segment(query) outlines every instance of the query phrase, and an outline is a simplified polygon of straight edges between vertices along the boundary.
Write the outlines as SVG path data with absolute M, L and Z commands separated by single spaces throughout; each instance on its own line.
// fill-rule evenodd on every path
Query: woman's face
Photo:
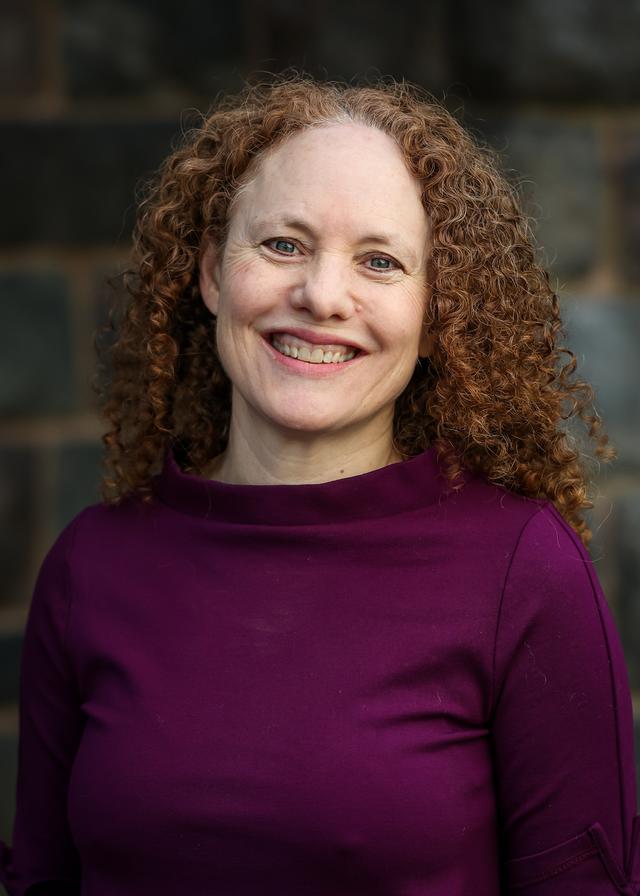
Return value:
M 289 435 L 337 433 L 370 439 L 390 436 L 392 428 L 394 403 L 411 378 L 418 355 L 428 354 L 428 340 L 421 330 L 427 296 L 426 269 L 430 229 L 417 182 L 407 170 L 399 149 L 386 133 L 358 124 L 340 124 L 300 132 L 262 159 L 257 175 L 237 198 L 222 259 L 216 257 L 211 245 L 202 256 L 200 282 L 203 299 L 217 319 L 217 350 L 232 385 L 232 415 L 247 434 L 253 422 L 260 432 L 266 423 Z M 354 346 L 359 351 L 348 360 Z

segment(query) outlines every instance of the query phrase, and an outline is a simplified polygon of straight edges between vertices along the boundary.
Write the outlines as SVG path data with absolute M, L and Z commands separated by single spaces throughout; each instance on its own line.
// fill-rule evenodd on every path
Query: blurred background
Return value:
M 2 0 L 0 7 L 0 629 L 0 838 L 11 841 L 17 756 L 17 701 L 22 631 L 38 567 L 60 529 L 83 507 L 98 500 L 102 431 L 90 385 L 95 370 L 94 331 L 106 319 L 108 295 L 104 279 L 125 267 L 133 222 L 136 184 L 158 165 L 195 110 L 206 111 L 220 91 L 239 89 L 245 75 L 295 66 L 324 80 L 381 74 L 402 77 L 426 87 L 476 135 L 497 149 L 508 177 L 519 184 L 528 210 L 536 219 L 539 248 L 561 298 L 569 346 L 576 352 L 581 373 L 595 386 L 599 409 L 620 457 L 599 474 L 591 553 L 620 629 L 634 695 L 637 752 L 640 745 L 640 99 L 640 1 L 624 0 L 608 4 L 593 0 L 396 0 L 233 0 Z

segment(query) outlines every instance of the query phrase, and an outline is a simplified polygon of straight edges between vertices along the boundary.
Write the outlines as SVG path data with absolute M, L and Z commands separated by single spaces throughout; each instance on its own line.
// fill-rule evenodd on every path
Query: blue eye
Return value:
M 265 245 L 280 254 L 284 254 L 293 255 L 298 247 L 290 240 L 283 238 L 272 238 L 264 242 Z M 400 269 L 402 267 L 392 258 L 380 255 L 378 256 L 371 256 L 366 260 L 382 262 L 382 265 L 376 264 L 369 268 L 369 270 L 384 272 Z
M 374 256 L 369 259 L 372 261 L 381 261 L 386 263 L 385 267 L 377 266 L 373 266 L 372 269 L 382 271 L 392 270 L 392 265 L 399 266 L 394 260 L 388 257 L 384 256 Z
M 291 241 L 285 239 L 279 238 L 275 238 L 267 241 L 266 240 L 266 244 L 273 243 L 280 246 L 284 245 L 287 246 L 292 247 L 293 251 L 296 247 Z M 293 253 L 285 250 L 283 254 L 291 254 Z M 284 251 L 279 248 L 276 248 L 276 251 Z

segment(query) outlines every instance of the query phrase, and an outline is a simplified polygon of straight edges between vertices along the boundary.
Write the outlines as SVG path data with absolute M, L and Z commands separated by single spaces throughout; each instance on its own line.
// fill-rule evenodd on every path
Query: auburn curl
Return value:
M 150 502 L 150 478 L 158 470 L 169 442 L 184 472 L 202 473 L 213 458 L 224 450 L 229 432 L 231 388 L 216 352 L 216 321 L 203 302 L 198 286 L 200 253 L 206 239 L 223 251 L 234 198 L 255 172 L 260 156 L 302 129 L 337 122 L 358 122 L 381 129 L 396 141 L 421 188 L 424 206 L 430 222 L 432 243 L 427 273 L 430 293 L 424 324 L 434 337 L 432 355 L 417 365 L 410 381 L 395 403 L 394 444 L 403 457 L 410 457 L 434 445 L 453 490 L 462 487 L 461 470 L 467 468 L 514 492 L 551 501 L 587 545 L 592 535 L 582 514 L 593 506 L 588 493 L 592 477 L 584 442 L 590 439 L 597 459 L 608 461 L 615 456 L 593 405 L 593 389 L 575 376 L 576 356 L 557 342 L 564 334 L 557 298 L 545 269 L 537 262 L 534 237 L 516 191 L 503 176 L 492 153 L 461 126 L 443 106 L 415 84 L 384 77 L 357 85 L 331 81 L 321 82 L 291 69 L 252 83 L 248 80 L 237 94 L 223 95 L 166 159 L 147 187 L 138 208 L 130 267 L 123 275 L 128 300 L 121 314 L 115 302 L 109 315 L 108 378 L 93 378 L 102 416 L 110 428 L 102 437 L 105 450 L 101 495 L 106 504 L 118 504 L 128 493 Z

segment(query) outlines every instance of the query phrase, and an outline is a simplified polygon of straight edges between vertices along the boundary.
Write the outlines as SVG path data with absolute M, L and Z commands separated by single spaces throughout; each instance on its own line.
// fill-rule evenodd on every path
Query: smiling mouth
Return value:
M 361 352 L 357 349 L 345 346 L 338 346 L 324 347 L 307 343 L 300 339 L 283 334 L 271 334 L 269 342 L 277 351 L 286 356 L 312 364 L 332 364 L 343 363 L 350 360 Z

